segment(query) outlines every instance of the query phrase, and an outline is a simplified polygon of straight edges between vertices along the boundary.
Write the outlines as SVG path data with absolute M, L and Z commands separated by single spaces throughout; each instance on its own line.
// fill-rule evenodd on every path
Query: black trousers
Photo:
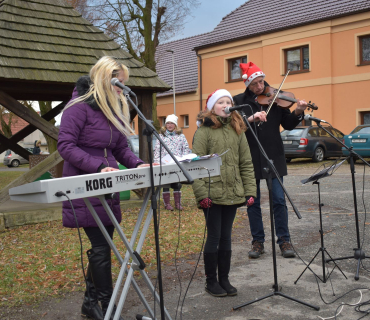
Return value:
M 231 236 L 233 223 L 235 218 L 238 205 L 222 205 L 212 204 L 207 214 L 208 209 L 203 209 L 206 220 L 207 230 L 207 237 L 204 249 L 204 253 L 214 253 L 218 251 L 218 250 L 227 251 L 231 250 Z
M 92 248 L 102 246 L 109 246 L 109 245 L 99 227 L 85 227 L 84 230 L 89 239 L 91 243 Z M 114 227 L 115 226 L 106 226 L 105 228 L 107 231 L 111 239 L 113 239 Z

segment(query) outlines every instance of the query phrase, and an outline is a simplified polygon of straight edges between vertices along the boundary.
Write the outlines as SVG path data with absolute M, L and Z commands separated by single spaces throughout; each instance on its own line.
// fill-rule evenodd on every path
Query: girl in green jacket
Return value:
M 192 186 L 199 207 L 203 208 L 207 227 L 207 237 L 204 249 L 204 259 L 206 279 L 205 290 L 212 295 L 218 297 L 237 294 L 237 289 L 231 285 L 228 279 L 231 257 L 231 237 L 232 227 L 238 207 L 245 205 L 252 205 L 256 196 L 256 185 L 253 166 L 248 143 L 245 136 L 246 126 L 241 116 L 237 112 L 225 113 L 225 108 L 233 106 L 232 95 L 226 90 L 220 89 L 211 94 L 207 100 L 207 108 L 198 118 L 200 125 L 194 136 L 192 152 L 200 156 L 217 153 L 222 155 L 221 175 L 214 177 L 195 180 Z M 217 282 L 217 266 L 219 275 Z

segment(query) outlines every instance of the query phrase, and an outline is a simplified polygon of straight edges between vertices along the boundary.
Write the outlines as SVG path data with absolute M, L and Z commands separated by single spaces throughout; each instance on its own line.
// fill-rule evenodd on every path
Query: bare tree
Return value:
M 160 42 L 168 40 L 181 30 L 184 24 L 191 17 L 190 13 L 199 5 L 199 0 L 96 0 L 93 1 L 101 19 L 95 25 L 102 29 L 131 54 L 136 59 L 144 63 L 144 65 L 156 73 L 155 51 Z M 156 126 L 159 127 L 156 108 L 156 94 L 153 95 L 152 118 Z
M 85 19 L 94 24 L 95 23 L 99 20 L 99 15 L 98 17 L 97 12 L 90 6 L 95 2 L 92 0 L 65 0 L 65 1 L 80 13 Z
M 191 11 L 199 4 L 199 0 L 95 0 L 99 4 L 96 8 L 100 11 L 100 15 L 102 19 L 97 25 L 104 30 L 126 49 L 134 58 L 143 62 L 151 70 L 156 71 L 155 54 L 156 49 L 160 42 L 167 41 L 182 29 L 183 25 L 190 16 Z
M 8 138 L 12 137 L 12 123 L 14 124 L 18 121 L 18 117 L 13 113 L 8 111 L 6 108 L 1 105 L 0 106 L 0 133 L 4 135 L 4 136 Z

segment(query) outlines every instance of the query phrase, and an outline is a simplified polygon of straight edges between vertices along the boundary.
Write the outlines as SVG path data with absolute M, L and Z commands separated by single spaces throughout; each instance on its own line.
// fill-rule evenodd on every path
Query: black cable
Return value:
M 185 292 L 183 300 L 181 306 L 180 314 L 181 320 L 182 318 L 183 307 L 185 300 L 186 296 L 194 277 L 201 257 L 204 246 L 206 233 L 207 229 L 207 224 L 209 213 L 210 207 L 207 208 L 206 217 L 206 221 L 204 231 L 202 244 L 201 249 L 199 253 L 197 262 L 195 266 L 194 271 L 191 277 L 188 285 Z M 210 183 L 211 177 L 209 169 L 205 168 L 208 172 L 209 179 L 208 190 L 208 199 L 210 199 Z
M 155 295 L 157 288 L 158 280 L 159 276 L 158 271 L 158 267 L 157 270 L 157 274 L 153 292 L 154 314 L 154 319 L 156 319 L 156 302 Z M 162 163 L 161 159 L 162 151 L 162 145 L 163 144 L 159 143 L 160 147 L 159 156 L 159 165 L 160 169 L 159 176 L 159 186 L 161 186 L 162 170 Z M 158 221 L 158 229 L 159 231 L 160 219 L 160 201 L 161 197 L 160 192 L 159 190 L 158 204 L 157 202 Z M 150 149 L 149 152 L 152 152 Z
M 364 213 L 365 213 L 364 217 L 363 228 L 363 238 L 361 246 L 359 249 L 362 250 L 365 240 L 365 233 L 366 225 L 367 215 L 366 206 L 364 198 L 365 182 L 365 175 L 366 167 L 364 164 L 363 179 L 363 183 L 362 200 L 364 208 Z M 361 266 L 368 272 L 370 272 L 364 265 L 362 259 L 361 261 Z
M 83 260 L 83 247 L 82 240 L 81 236 L 80 229 L 75 211 L 73 204 L 71 200 L 68 196 L 68 195 L 61 191 L 58 192 L 54 195 L 58 197 L 64 196 L 67 198 L 71 206 L 73 213 L 75 221 L 77 228 L 79 238 L 80 246 L 80 256 L 81 264 L 84 280 L 85 280 L 86 288 L 88 288 L 87 279 L 85 272 Z M 92 307 L 91 302 L 90 294 L 89 290 L 86 290 L 88 294 L 90 306 L 90 308 Z
M 174 259 L 176 272 L 178 277 L 180 290 L 179 295 L 176 311 L 175 318 L 175 320 L 177 319 L 178 308 L 180 303 L 182 291 L 182 284 L 179 272 L 178 273 L 177 258 L 177 254 L 180 243 L 180 238 L 181 220 L 181 212 L 180 207 L 179 205 L 178 212 L 179 216 L 178 217 L 178 239 L 176 248 L 175 252 L 175 256 Z M 177 172 L 173 172 L 178 176 L 179 185 L 181 183 L 180 178 Z M 180 316 L 181 320 L 182 318 L 182 313 Z

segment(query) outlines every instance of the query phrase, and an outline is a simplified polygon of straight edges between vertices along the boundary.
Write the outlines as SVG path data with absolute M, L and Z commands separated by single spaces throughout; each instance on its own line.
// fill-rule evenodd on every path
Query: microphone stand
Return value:
M 360 265 L 362 260 L 370 257 L 365 255 L 365 252 L 362 250 L 360 241 L 359 226 L 358 218 L 357 199 L 356 194 L 355 173 L 354 158 L 356 157 L 362 160 L 366 165 L 370 167 L 370 164 L 354 151 L 353 152 L 353 147 L 348 147 L 341 141 L 330 132 L 321 125 L 319 119 L 315 120 L 311 119 L 316 122 L 317 126 L 322 129 L 326 132 L 337 141 L 345 148 L 349 151 L 349 155 L 346 159 L 350 158 L 350 165 L 352 184 L 354 204 L 355 216 L 355 220 L 357 243 L 357 248 L 354 248 L 354 255 L 350 256 L 343 257 L 331 259 L 327 259 L 324 261 L 328 262 L 353 258 L 358 261 L 357 268 L 354 280 L 359 280 L 359 271 Z
M 154 179 L 153 169 L 152 148 L 152 134 L 154 134 L 161 144 L 178 166 L 183 173 L 187 180 L 189 184 L 192 184 L 194 181 L 189 174 L 179 162 L 160 137 L 156 130 L 150 121 L 148 121 L 139 109 L 137 105 L 133 102 L 129 96 L 129 92 L 124 92 L 127 99 L 136 110 L 139 118 L 144 122 L 146 126 L 142 133 L 147 136 L 149 155 L 150 172 L 151 192 L 151 204 L 153 211 L 153 220 L 155 236 L 156 253 L 157 263 L 158 281 L 160 301 L 161 319 L 165 319 L 164 303 L 163 294 L 162 278 L 161 267 L 160 250 L 159 239 L 159 230 L 157 215 L 157 204 L 155 192 Z M 130 92 L 134 94 L 131 90 Z
M 309 304 L 289 296 L 279 291 L 279 288 L 277 274 L 277 267 L 275 245 L 274 217 L 272 191 L 272 172 L 278 173 L 272 162 L 268 157 L 263 148 L 251 126 L 245 114 L 242 111 L 241 114 L 248 128 L 252 133 L 256 141 L 259 146 L 261 153 L 267 161 L 269 167 L 263 169 L 268 173 L 267 184 L 269 195 L 270 217 L 271 226 L 272 248 L 273 261 L 274 283 L 273 287 L 274 291 L 273 292 L 262 297 L 256 299 L 237 306 L 233 307 L 233 310 L 236 310 L 240 308 L 254 303 L 265 299 L 272 296 L 277 295 L 281 296 L 312 308 L 318 311 L 320 308 Z M 301 219 L 301 216 L 297 209 L 290 198 L 279 177 L 278 174 L 276 176 L 285 194 L 289 200 L 298 218 Z

